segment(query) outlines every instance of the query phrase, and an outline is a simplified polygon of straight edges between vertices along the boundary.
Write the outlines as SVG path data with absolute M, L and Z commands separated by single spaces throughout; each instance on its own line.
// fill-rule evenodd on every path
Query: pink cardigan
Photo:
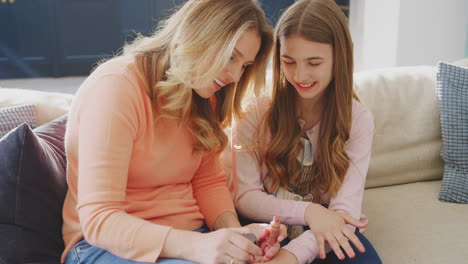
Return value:
M 253 140 L 257 130 L 270 102 L 269 98 L 261 98 L 255 100 L 250 106 L 247 115 L 235 124 L 232 129 L 233 160 L 232 160 L 235 197 L 235 205 L 240 214 L 253 220 L 266 222 L 271 220 L 274 215 L 280 216 L 283 223 L 293 225 L 306 225 L 304 215 L 309 202 L 290 200 L 282 200 L 266 193 L 264 189 L 262 179 L 266 173 L 266 167 L 258 165 L 255 155 L 241 147 L 256 144 Z M 321 200 L 328 204 L 330 210 L 342 211 L 367 223 L 367 218 L 361 214 L 361 210 L 365 181 L 370 159 L 374 125 L 372 115 L 358 101 L 353 101 L 352 126 L 349 139 L 345 145 L 345 150 L 350 158 L 350 166 L 341 188 L 336 197 L 332 198 L 327 194 L 321 197 Z M 300 263 L 310 263 L 319 255 L 314 234 L 309 229 L 283 248 L 293 253 L 298 259 Z M 318 141 L 319 124 L 307 131 L 307 137 L 314 147 Z M 271 138 L 261 138 L 258 146 L 265 146 Z

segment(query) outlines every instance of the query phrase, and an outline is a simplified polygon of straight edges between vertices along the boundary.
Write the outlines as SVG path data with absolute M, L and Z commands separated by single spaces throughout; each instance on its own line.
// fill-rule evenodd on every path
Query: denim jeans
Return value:
M 117 256 L 104 249 L 90 245 L 87 241 L 83 239 L 73 246 L 66 258 L 65 264 L 127 264 L 141 264 L 144 262 L 137 262 L 130 260 L 124 259 Z M 156 264 L 197 264 L 191 261 L 179 259 L 159 258 Z M 195 230 L 197 232 L 206 233 L 210 231 L 206 226 Z
M 372 245 L 367 238 L 356 229 L 356 235 L 363 245 L 366 251 L 363 253 L 359 252 L 351 241 L 350 244 L 352 248 L 355 253 L 355 258 L 349 258 L 343 250 L 344 256 L 345 254 L 345 259 L 343 260 L 338 259 L 336 255 L 332 250 L 327 255 L 325 260 L 319 259 L 314 260 L 311 264 L 371 264 L 382 264 L 382 262 L 376 251 Z

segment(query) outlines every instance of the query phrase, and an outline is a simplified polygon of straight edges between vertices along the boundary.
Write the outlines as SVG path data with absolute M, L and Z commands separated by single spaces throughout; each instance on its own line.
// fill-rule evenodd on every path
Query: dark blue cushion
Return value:
M 62 226 L 62 207 L 67 188 L 65 172 L 66 161 L 63 143 L 67 118 L 64 116 L 33 130 L 26 124 L 22 124 L 0 140 L 0 263 L 59 263 L 64 246 L 61 230 Z

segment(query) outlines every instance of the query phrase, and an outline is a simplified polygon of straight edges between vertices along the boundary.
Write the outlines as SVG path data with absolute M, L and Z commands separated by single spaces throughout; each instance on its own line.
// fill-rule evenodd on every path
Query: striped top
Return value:
M 303 148 L 297 157 L 298 162 L 302 165 L 297 182 L 295 184 L 291 184 L 292 188 L 289 190 L 283 187 L 279 187 L 277 191 L 273 193 L 269 193 L 280 199 L 294 200 L 318 203 L 328 208 L 328 204 L 323 203 L 320 198 L 320 196 L 313 192 L 312 187 L 309 183 L 311 182 L 313 176 L 312 171 L 312 165 L 314 161 L 314 152 L 312 144 L 308 139 L 301 137 L 301 141 Z M 288 237 L 290 239 L 294 239 L 304 232 L 305 230 L 303 225 L 287 225 Z M 267 190 L 270 183 L 270 178 L 265 178 L 264 185 L 265 190 Z M 304 120 L 298 120 L 302 128 L 304 124 Z

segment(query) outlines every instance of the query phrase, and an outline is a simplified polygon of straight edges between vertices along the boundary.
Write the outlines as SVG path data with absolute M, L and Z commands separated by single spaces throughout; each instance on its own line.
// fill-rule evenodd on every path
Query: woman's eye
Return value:
M 318 66 L 322 63 L 318 63 L 312 64 L 314 63 L 309 63 L 310 66 Z
M 295 63 L 296 62 L 287 61 L 283 61 L 285 64 L 290 65 Z

